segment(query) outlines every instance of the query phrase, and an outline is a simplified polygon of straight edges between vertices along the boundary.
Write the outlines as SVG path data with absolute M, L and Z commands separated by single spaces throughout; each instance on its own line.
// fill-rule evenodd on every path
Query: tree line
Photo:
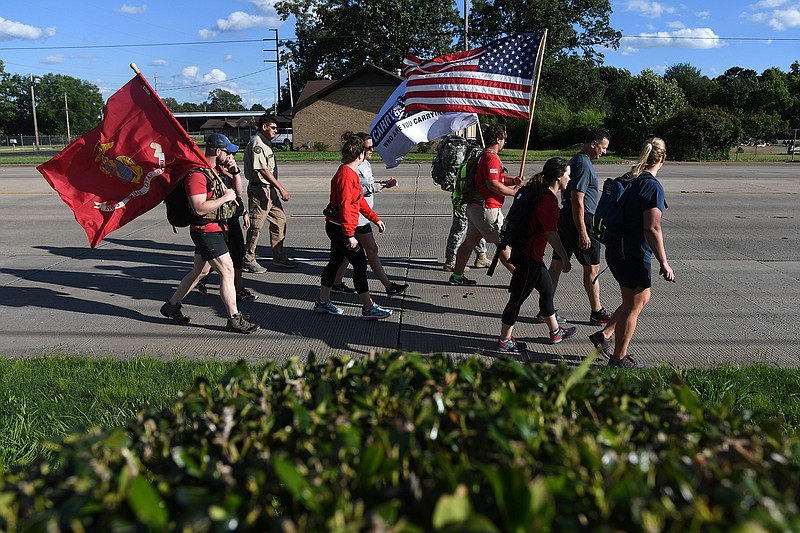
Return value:
M 404 53 L 432 57 L 484 44 L 505 34 L 526 32 L 534 28 L 548 28 L 546 51 L 530 144 L 530 148 L 559 148 L 580 142 L 586 130 L 604 124 L 614 134 L 614 151 L 634 152 L 645 135 L 658 134 L 669 140 L 671 157 L 686 159 L 725 159 L 731 147 L 748 139 L 768 141 L 789 135 L 790 128 L 800 127 L 800 63 L 794 61 L 788 73 L 772 67 L 761 72 L 734 66 L 713 79 L 687 63 L 677 63 L 661 74 L 647 70 L 635 75 L 624 69 L 604 65 L 602 48 L 618 48 L 622 34 L 610 27 L 610 0 L 571 0 L 532 2 L 525 0 L 472 0 L 467 30 L 455 3 L 436 0 L 385 0 L 378 2 L 343 0 L 278 0 L 275 6 L 282 19 L 296 18 L 296 38 L 281 42 L 291 66 L 294 102 L 309 80 L 342 78 L 368 62 L 393 73 L 401 64 Z M 65 131 L 63 92 L 68 93 L 73 134 L 82 134 L 96 124 L 103 102 L 96 86 L 67 76 L 47 74 L 36 84 L 40 132 L 59 133 Z M 6 74 L 0 60 L 0 132 L 27 133 L 33 131 L 29 93 L 30 81 L 23 76 Z M 222 111 L 245 110 L 240 96 L 223 89 L 214 89 L 205 103 L 179 102 L 173 98 L 163 98 L 170 111 Z M 506 121 L 512 142 L 523 143 L 527 126 L 523 120 L 482 117 L 483 121 Z M 283 105 L 288 106 L 289 84 L 281 88 Z M 265 110 L 256 103 L 250 110 Z

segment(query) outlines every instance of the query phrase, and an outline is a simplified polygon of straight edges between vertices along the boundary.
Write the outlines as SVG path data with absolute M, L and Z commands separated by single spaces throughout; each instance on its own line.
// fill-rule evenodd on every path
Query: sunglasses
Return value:
M 234 155 L 234 152 L 232 152 L 226 149 L 222 148 L 220 150 L 228 155 Z
M 365 147 L 365 151 L 374 151 L 375 149 L 375 147 L 373 146 L 368 146 L 370 147 Z

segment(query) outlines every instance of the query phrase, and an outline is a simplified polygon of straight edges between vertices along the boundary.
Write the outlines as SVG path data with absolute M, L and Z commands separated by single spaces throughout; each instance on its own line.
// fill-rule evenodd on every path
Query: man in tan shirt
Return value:
M 245 176 L 249 183 L 247 190 L 248 198 L 248 207 L 251 224 L 248 230 L 243 266 L 243 271 L 251 273 L 262 273 L 268 270 L 256 262 L 256 250 L 262 226 L 268 221 L 273 260 L 274 264 L 286 268 L 296 268 L 296 263 L 287 257 L 284 248 L 284 243 L 286 228 L 286 217 L 281 201 L 289 201 L 291 194 L 278 182 L 278 171 L 270 140 L 277 135 L 277 122 L 274 116 L 265 114 L 259 117 L 257 134 L 251 138 L 244 151 L 244 168 Z

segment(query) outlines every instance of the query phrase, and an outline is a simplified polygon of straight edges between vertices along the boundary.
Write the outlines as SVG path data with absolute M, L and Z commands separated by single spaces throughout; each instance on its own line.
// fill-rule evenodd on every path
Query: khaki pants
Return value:
M 250 226 L 247 233 L 247 241 L 244 258 L 245 263 L 251 263 L 255 261 L 256 251 L 261 230 L 266 222 L 269 222 L 270 241 L 273 259 L 281 261 L 286 259 L 283 247 L 286 228 L 286 216 L 282 206 L 281 199 L 277 191 L 271 187 L 266 187 L 250 184 L 247 189 L 248 197 L 248 208 L 250 219 Z

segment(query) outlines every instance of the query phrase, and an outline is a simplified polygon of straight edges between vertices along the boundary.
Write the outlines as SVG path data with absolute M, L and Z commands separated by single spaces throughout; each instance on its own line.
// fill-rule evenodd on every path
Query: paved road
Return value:
M 351 295 L 337 298 L 346 315 L 338 317 L 315 315 L 310 309 L 328 253 L 320 214 L 336 164 L 282 164 L 281 177 L 292 194 L 287 244 L 302 265 L 294 271 L 274 270 L 262 275 L 247 275 L 247 285 L 260 295 L 258 302 L 241 306 L 263 329 L 250 337 L 224 333 L 224 311 L 217 295 L 190 294 L 184 309 L 194 319 L 191 327 L 177 327 L 159 315 L 158 308 L 191 266 L 192 246 L 187 230 L 172 231 L 160 206 L 109 236 L 93 251 L 69 210 L 32 167 L 0 167 L 0 231 L 3 253 L 0 259 L 0 353 L 14 358 L 59 353 L 122 357 L 137 356 L 277 360 L 314 351 L 320 357 L 397 349 L 492 357 L 510 275 L 500 268 L 492 279 L 481 269 L 470 274 L 480 282 L 476 288 L 449 287 L 440 266 L 450 219 L 449 198 L 430 181 L 428 164 L 407 163 L 391 171 L 376 169 L 379 177 L 397 176 L 400 186 L 377 197 L 376 206 L 388 229 L 377 238 L 389 276 L 412 285 L 404 297 L 386 298 L 377 280 L 370 281 L 376 301 L 397 311 L 389 321 L 368 324 L 359 320 L 357 299 Z M 647 365 L 702 366 L 721 363 L 738 365 L 761 361 L 789 367 L 800 367 L 800 334 L 796 322 L 800 305 L 800 223 L 800 164 L 694 164 L 669 162 L 658 176 L 666 188 L 669 207 L 664 222 L 667 251 L 677 276 L 677 284 L 655 280 L 652 301 L 642 315 L 631 350 Z M 528 360 L 576 362 L 590 351 L 587 304 L 578 269 L 563 276 L 556 297 L 557 308 L 580 329 L 576 339 L 554 346 L 547 344 L 545 327 L 529 320 L 536 312 L 533 299 L 527 303 L 514 334 L 529 345 Z M 618 289 L 608 272 L 601 277 L 603 302 L 611 309 L 619 303 Z M 601 179 L 621 174 L 621 165 L 598 165 Z M 534 161 L 525 167 L 528 175 L 542 166 Z M 268 264 L 269 247 L 261 247 L 262 262 Z

